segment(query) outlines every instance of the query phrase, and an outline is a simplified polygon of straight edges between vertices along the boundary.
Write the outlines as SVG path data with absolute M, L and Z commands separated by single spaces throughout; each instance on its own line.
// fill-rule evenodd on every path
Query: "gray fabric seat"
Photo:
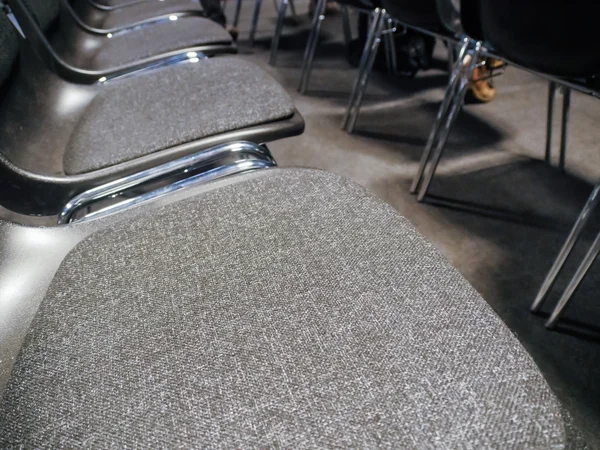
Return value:
M 0 408 L 0 446 L 51 447 L 132 447 L 305 448 L 309 447 L 460 448 L 564 448 L 568 439 L 558 403 L 528 354 L 483 299 L 401 216 L 354 184 L 331 174 L 302 170 L 271 170 L 239 177 L 238 181 L 110 226 L 85 238 L 63 261 L 30 328 Z
M 175 21 L 167 21 L 142 27 L 131 32 L 117 33 L 110 39 L 106 39 L 94 54 L 88 53 L 88 67 L 99 68 L 123 65 L 156 55 L 184 48 L 205 45 L 232 44 L 231 35 L 221 26 L 209 19 L 200 17 L 185 17 Z
M 85 4 L 88 0 L 80 0 L 75 6 L 79 6 L 78 10 L 82 10 L 86 12 L 86 22 L 90 25 L 100 28 L 108 29 L 125 27 L 138 22 L 169 14 L 192 11 L 196 13 L 202 13 L 203 9 L 197 1 L 191 0 L 171 0 L 160 2 L 139 3 L 128 7 L 115 9 L 108 12 L 95 9 Z
M 83 114 L 73 132 L 64 154 L 64 169 L 66 174 L 79 174 L 121 163 L 177 145 L 226 132 L 290 118 L 294 115 L 295 109 L 293 102 L 285 90 L 268 75 L 254 64 L 238 58 L 223 57 L 202 60 L 195 64 L 177 65 L 137 76 L 134 84 L 129 79 L 106 84 L 105 88 L 94 98 Z

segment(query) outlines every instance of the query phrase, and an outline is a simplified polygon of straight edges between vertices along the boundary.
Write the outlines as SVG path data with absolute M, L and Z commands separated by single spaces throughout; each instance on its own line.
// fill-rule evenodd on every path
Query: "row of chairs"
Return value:
M 227 31 L 207 19 L 192 16 L 174 20 L 151 22 L 140 28 L 136 26 L 100 40 L 109 50 L 103 70 L 73 64 L 78 61 L 97 60 L 105 48 L 101 45 L 87 46 L 82 39 L 72 38 L 72 31 L 80 32 L 77 25 L 59 19 L 59 0 L 16 0 L 8 3 L 26 39 L 18 40 L 6 16 L 2 17 L 5 56 L 0 69 L 4 99 L 0 113 L 4 124 L 0 138 L 3 144 L 0 166 L 3 205 L 17 212 L 29 214 L 66 214 L 62 210 L 71 198 L 85 191 L 216 145 L 241 140 L 264 143 L 301 133 L 304 127 L 302 118 L 281 86 L 256 66 L 246 61 L 231 57 L 207 58 L 205 45 L 195 46 L 186 40 L 179 49 L 165 50 L 165 40 L 146 37 L 163 34 L 177 43 L 179 31 L 186 37 L 191 30 L 217 27 L 228 37 Z M 218 46 L 211 45 L 211 54 L 219 54 Z M 109 57 L 117 52 L 114 66 Z M 228 54 L 232 49 L 230 45 L 222 49 Z M 40 157 L 39 149 L 45 147 L 44 155 Z M 202 114 L 202 120 L 197 119 L 196 114 Z M 72 47 L 67 42 L 79 43 Z M 71 57 L 68 63 L 62 57 Z
M 595 45 L 592 7 L 586 2 L 572 2 L 568 6 L 562 2 L 542 5 L 535 2 L 506 3 L 498 0 L 418 0 L 384 0 L 380 2 L 341 0 L 345 40 L 349 41 L 348 6 L 370 15 L 370 27 L 342 127 L 351 134 L 354 130 L 380 42 L 384 43 L 389 68 L 394 71 L 392 34 L 398 30 L 411 29 L 436 37 L 448 45 L 451 67 L 448 86 L 411 187 L 411 192 L 417 194 L 418 201 L 424 201 L 435 174 L 453 125 L 461 110 L 469 83 L 478 64 L 485 64 L 485 57 L 491 57 L 535 74 L 549 80 L 547 131 L 545 162 L 551 163 L 552 124 L 556 91 L 559 85 L 563 90 L 562 127 L 558 168 L 564 172 L 571 90 L 594 96 L 600 96 L 600 85 L 596 82 L 600 71 L 600 60 Z M 539 291 L 531 307 L 533 313 L 540 310 L 565 262 L 584 228 L 591 213 L 596 206 L 598 187 L 595 187 Z M 582 280 L 600 251 L 600 234 L 560 298 L 546 323 L 548 329 L 555 326 Z M 320 0 L 317 5 L 303 61 L 299 90 L 304 95 L 309 82 L 321 23 L 324 18 L 326 0 Z M 287 2 L 282 0 L 271 49 L 271 64 L 275 63 Z M 544 17 L 543 21 L 537 20 L 540 15 Z
M 59 10 L 71 14 L 56 0 L 10 0 L 10 14 L 26 37 L 20 40 L 7 16 L 0 14 L 0 203 L 24 214 L 57 214 L 61 226 L 37 227 L 0 222 L 0 448 L 160 447 L 259 447 L 530 448 L 584 447 L 583 438 L 523 347 L 476 291 L 400 215 L 355 184 L 327 172 L 278 168 L 264 143 L 301 133 L 304 123 L 286 92 L 257 66 L 229 55 L 209 58 L 185 45 L 176 51 L 135 36 L 166 29 L 172 43 L 186 18 L 144 24 L 98 41 L 97 55 L 116 38 L 132 44 L 117 46 L 129 55 L 107 59 L 103 71 L 76 66 L 74 61 L 92 59 L 92 49 L 70 34 L 78 25 L 60 18 Z M 104 11 L 154 5 L 151 0 L 98 0 L 74 3 Z

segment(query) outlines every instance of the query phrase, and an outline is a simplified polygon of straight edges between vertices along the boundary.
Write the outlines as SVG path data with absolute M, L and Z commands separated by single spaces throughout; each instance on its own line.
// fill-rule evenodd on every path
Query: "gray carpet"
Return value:
M 431 188 L 432 195 L 509 210 L 523 217 L 532 216 L 531 223 L 543 222 L 547 227 L 506 221 L 418 202 L 409 192 L 410 183 L 444 92 L 447 75 L 443 70 L 435 69 L 420 73 L 416 79 L 397 79 L 379 72 L 372 76 L 355 134 L 350 135 L 340 129 L 355 71 L 346 61 L 339 17 L 326 18 L 308 93 L 303 97 L 296 92 L 308 26 L 307 6 L 297 2 L 298 20 L 285 27 L 276 68 L 268 67 L 268 49 L 276 15 L 270 2 L 264 2 L 255 49 L 241 47 L 247 57 L 265 67 L 294 95 L 293 99 L 306 121 L 306 131 L 302 136 L 274 143 L 270 147 L 280 165 L 320 168 L 346 176 L 362 184 L 405 216 L 447 257 L 484 297 L 531 353 L 558 396 L 573 413 L 593 448 L 600 448 L 600 344 L 596 326 L 600 325 L 600 305 L 595 302 L 600 280 L 600 265 L 594 266 L 565 314 L 569 322 L 557 332 L 546 331 L 543 317 L 530 314 L 528 308 L 590 190 L 600 174 L 599 129 L 595 123 L 600 114 L 600 101 L 573 93 L 567 157 L 567 175 L 544 164 L 547 83 L 536 77 L 513 68 L 496 80 L 499 96 L 488 105 L 468 105 L 458 122 Z M 580 259 L 600 227 L 600 220 L 595 219 L 586 238 L 575 250 Z M 252 2 L 244 2 L 240 32 L 241 40 L 247 39 Z M 563 97 L 558 94 L 555 115 L 554 160 L 558 157 L 560 106 Z M 547 313 L 568 281 L 568 276 L 562 276 L 543 310 Z M 443 67 L 444 48 L 437 47 L 438 66 Z M 570 263 L 564 270 L 570 275 L 575 267 Z

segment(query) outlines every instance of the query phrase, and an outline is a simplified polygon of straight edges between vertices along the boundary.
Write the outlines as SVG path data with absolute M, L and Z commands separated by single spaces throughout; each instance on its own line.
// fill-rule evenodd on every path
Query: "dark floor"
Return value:
M 510 68 L 496 82 L 498 97 L 488 105 L 468 105 L 457 123 L 431 189 L 431 195 L 509 210 L 532 223 L 516 223 L 418 202 L 409 192 L 409 186 L 444 91 L 447 74 L 440 69 L 423 72 L 415 79 L 395 79 L 385 74 L 373 74 L 355 134 L 350 135 L 340 129 L 355 71 L 346 61 L 339 19 L 334 17 L 324 20 L 322 37 L 308 94 L 301 97 L 296 91 L 308 25 L 307 6 L 297 4 L 298 18 L 286 25 L 277 67 L 267 66 L 268 48 L 273 30 L 275 13 L 270 1 L 263 4 L 257 43 L 252 50 L 245 43 L 253 2 L 244 2 L 241 25 L 241 51 L 250 59 L 264 66 L 288 89 L 306 121 L 306 130 L 303 136 L 272 144 L 270 148 L 281 166 L 302 166 L 328 170 L 355 180 L 386 201 L 414 223 L 418 230 L 434 243 L 476 288 L 517 335 L 533 356 L 556 393 L 576 417 L 592 448 L 600 448 L 600 342 L 595 324 L 600 326 L 600 305 L 596 300 L 600 279 L 600 266 L 593 267 L 565 316 L 575 323 L 557 332 L 546 331 L 543 317 L 529 314 L 528 307 L 558 251 L 600 171 L 599 128 L 596 123 L 600 115 L 600 101 L 577 94 L 573 94 L 567 157 L 567 175 L 544 164 L 547 83 L 532 75 Z M 580 258 L 600 227 L 600 220 L 596 219 L 584 241 L 577 247 Z M 544 309 L 547 313 L 566 281 L 564 275 Z M 555 136 L 555 157 L 558 153 L 560 105 L 557 101 Z M 445 54 L 440 46 L 435 53 L 442 60 Z M 565 271 L 572 274 L 573 264 Z

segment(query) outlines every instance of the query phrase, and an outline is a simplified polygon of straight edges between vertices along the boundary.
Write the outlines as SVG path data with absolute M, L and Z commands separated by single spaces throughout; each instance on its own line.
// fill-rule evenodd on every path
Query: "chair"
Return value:
M 256 66 L 243 60 L 227 57 L 208 59 L 190 58 L 180 63 L 90 85 L 67 82 L 44 67 L 33 53 L 26 40 L 19 42 L 6 15 L 0 16 L 0 48 L 6 51 L 1 60 L 0 145 L 0 205 L 24 214 L 50 215 L 59 214 L 69 200 L 82 192 L 220 144 L 240 140 L 263 143 L 302 133 L 304 122 L 290 98 L 280 85 Z
M 539 15 L 539 5 L 532 1 L 512 2 L 499 2 L 486 0 L 479 2 L 479 15 L 484 36 L 496 52 L 500 53 L 520 65 L 540 73 L 558 78 L 558 83 L 567 85 L 572 89 L 596 96 L 600 96 L 600 92 L 589 87 L 586 80 L 600 73 L 600 60 L 595 43 L 595 15 L 584 13 L 590 5 L 582 0 L 571 2 L 552 2 L 551 7 L 545 7 L 542 21 Z M 539 311 L 597 204 L 600 187 L 595 186 L 569 235 L 545 279 L 532 305 L 532 311 Z M 600 237 L 597 237 L 582 261 L 559 300 L 546 324 L 550 328 L 554 328 L 600 251 Z M 556 27 L 560 27 L 561 33 L 555 33 Z M 511 27 L 505 28 L 510 21 Z
M 325 447 L 364 448 L 564 448 L 582 442 L 578 432 L 521 344 L 474 289 L 404 218 L 356 184 L 326 172 L 296 169 L 268 169 L 189 187 L 107 216 L 52 228 L 32 228 L 0 223 L 0 397 L 0 447 L 53 448 L 155 447 L 288 448 Z
M 491 0 L 461 0 L 461 17 L 465 31 L 469 36 L 465 42 L 488 54 L 505 61 L 509 64 L 544 77 L 550 81 L 548 100 L 548 127 L 545 158 L 546 162 L 550 163 L 551 129 L 555 92 L 558 85 L 564 88 L 559 168 L 564 171 L 568 119 L 570 103 L 570 90 L 598 97 L 599 91 L 585 79 L 600 72 L 600 61 L 594 48 L 592 20 L 589 15 L 580 13 L 586 5 L 582 2 L 569 3 L 559 2 L 544 6 L 543 21 L 540 17 L 540 5 L 534 2 L 499 2 Z M 590 196 L 540 289 L 531 307 L 533 312 L 539 311 L 543 303 L 596 205 L 598 192 L 597 186 Z M 554 327 L 600 250 L 600 242 L 596 240 L 585 257 L 546 323 L 547 328 Z M 413 182 L 412 191 L 419 190 L 418 199 L 423 200 L 433 177 L 448 134 L 443 132 L 442 139 L 432 155 L 429 144 L 423 155 L 418 173 Z M 452 109 L 457 115 L 461 102 L 451 101 Z M 556 26 L 567 26 L 565 33 L 556 34 Z M 448 133 L 453 121 L 451 117 L 445 122 Z M 463 82 L 468 78 L 468 72 L 462 72 Z M 429 161 L 429 170 L 424 172 Z
M 61 9 L 70 7 L 67 0 L 10 0 L 9 4 L 19 24 L 38 55 L 63 78 L 80 83 L 92 83 L 101 78 L 107 78 L 156 64 L 184 58 L 191 53 L 201 53 L 207 55 L 222 53 L 232 53 L 236 51 L 229 33 L 211 20 L 199 17 L 182 17 L 174 16 L 163 22 L 125 29 L 114 34 L 110 33 L 93 32 L 82 28 L 81 23 L 76 22 L 70 26 L 65 26 L 74 20 L 71 14 L 62 14 L 59 22 L 59 13 Z

